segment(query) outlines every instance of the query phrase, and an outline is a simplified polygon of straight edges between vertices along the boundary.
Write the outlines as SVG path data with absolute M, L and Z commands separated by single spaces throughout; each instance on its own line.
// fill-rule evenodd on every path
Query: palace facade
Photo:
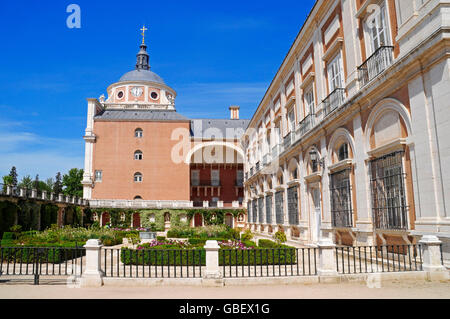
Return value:
M 441 0 L 317 0 L 312 10 L 257 109 L 242 140 L 245 153 L 245 192 L 249 218 L 248 227 L 264 235 L 270 235 L 282 229 L 291 241 L 314 245 L 325 237 L 343 245 L 369 245 L 380 244 L 397 245 L 414 243 L 424 234 L 437 235 L 442 241 L 445 261 L 450 259 L 450 2 Z
M 240 146 L 240 139 L 250 121 L 239 119 L 239 106 L 230 106 L 230 119 L 190 119 L 178 113 L 175 108 L 176 92 L 164 82 L 162 78 L 151 70 L 146 46 L 143 41 L 138 54 L 135 69 L 123 75 L 120 80 L 107 88 L 108 97 L 102 96 L 98 99 L 88 99 L 87 127 L 84 138 L 86 146 L 83 184 L 84 188 L 84 198 L 88 200 L 91 208 L 156 209 L 186 209 L 198 207 L 209 208 L 238 209 L 242 207 L 244 197 L 243 186 L 243 152 Z M 240 216 L 226 222 L 231 226 L 244 222 L 246 216 Z M 201 218 L 193 218 L 193 226 L 202 226 L 203 222 Z M 133 226 L 139 226 L 139 221 L 134 221 Z

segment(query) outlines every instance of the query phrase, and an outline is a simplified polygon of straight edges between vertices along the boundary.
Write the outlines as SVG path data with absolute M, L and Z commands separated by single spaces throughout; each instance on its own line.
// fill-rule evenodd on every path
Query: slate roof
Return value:
M 95 121 L 190 121 L 191 131 L 191 136 L 195 138 L 210 139 L 226 138 L 229 139 L 238 139 L 243 135 L 249 124 L 250 120 L 212 119 L 190 119 L 174 111 L 160 110 L 106 110 L 94 118 Z
M 180 114 L 175 111 L 159 110 L 106 110 L 97 116 L 93 119 L 103 121 L 101 120 L 122 121 L 189 121 L 190 119 Z
M 244 133 L 249 124 L 250 120 L 213 119 L 191 119 L 191 136 L 195 138 L 211 139 L 214 138 L 240 138 Z

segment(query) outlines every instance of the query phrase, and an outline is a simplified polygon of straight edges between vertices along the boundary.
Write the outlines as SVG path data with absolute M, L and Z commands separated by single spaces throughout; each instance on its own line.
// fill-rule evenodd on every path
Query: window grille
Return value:
M 331 207 L 332 219 L 333 227 L 353 227 L 352 210 L 351 192 L 350 173 L 350 169 L 348 169 L 332 174 L 331 175 L 330 191 L 331 197 Z
M 373 219 L 375 228 L 380 229 L 407 229 L 407 213 L 408 207 L 406 201 L 404 182 L 405 175 L 403 169 L 403 165 L 402 161 L 404 152 L 400 151 L 378 158 L 370 162 Z
M 272 224 L 272 195 L 266 197 L 266 206 L 265 204 L 266 212 L 266 223 L 268 224 Z
M 292 225 L 298 225 L 299 221 L 298 212 L 298 186 L 295 186 L 288 189 L 288 195 L 287 193 L 288 199 L 288 212 L 289 224 Z
M 276 223 L 280 225 L 284 224 L 284 210 L 283 212 L 284 201 L 283 197 L 284 191 L 280 191 L 275 194 L 275 201 L 276 219 Z
M 258 201 L 259 223 L 262 224 L 264 223 L 264 198 L 259 198 Z

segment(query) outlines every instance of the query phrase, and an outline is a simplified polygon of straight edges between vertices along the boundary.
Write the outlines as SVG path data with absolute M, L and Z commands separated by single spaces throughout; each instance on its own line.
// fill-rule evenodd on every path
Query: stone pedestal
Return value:
M 207 241 L 204 247 L 206 254 L 206 269 L 203 274 L 202 283 L 205 286 L 223 286 L 224 284 L 223 277 L 219 267 L 219 251 L 220 247 L 217 241 Z
M 442 261 L 441 249 L 440 246 L 443 243 L 436 236 L 430 235 L 425 235 L 419 242 L 422 251 L 423 265 L 423 270 L 430 272 L 446 272 L 446 268 L 443 266 Z
M 336 246 L 330 238 L 321 238 L 318 244 L 319 252 L 319 263 L 317 271 L 321 282 L 335 282 L 339 281 L 336 263 L 336 249 L 335 251 Z
M 81 278 L 81 287 L 101 287 L 103 284 L 103 279 L 104 274 L 101 268 L 101 249 L 103 246 L 100 240 L 96 239 L 88 240 L 85 246 L 86 250 L 86 267 L 84 272 Z
M 171 222 L 170 221 L 166 221 L 165 224 L 165 231 L 168 231 L 171 227 Z

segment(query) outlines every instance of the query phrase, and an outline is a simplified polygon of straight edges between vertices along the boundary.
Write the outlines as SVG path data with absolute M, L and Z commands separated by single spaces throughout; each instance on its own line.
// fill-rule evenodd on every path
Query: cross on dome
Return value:
M 143 25 L 143 28 L 139 29 L 143 32 L 141 33 L 142 37 L 142 44 L 145 44 L 145 32 L 148 31 L 148 28 L 145 27 L 145 25 Z

